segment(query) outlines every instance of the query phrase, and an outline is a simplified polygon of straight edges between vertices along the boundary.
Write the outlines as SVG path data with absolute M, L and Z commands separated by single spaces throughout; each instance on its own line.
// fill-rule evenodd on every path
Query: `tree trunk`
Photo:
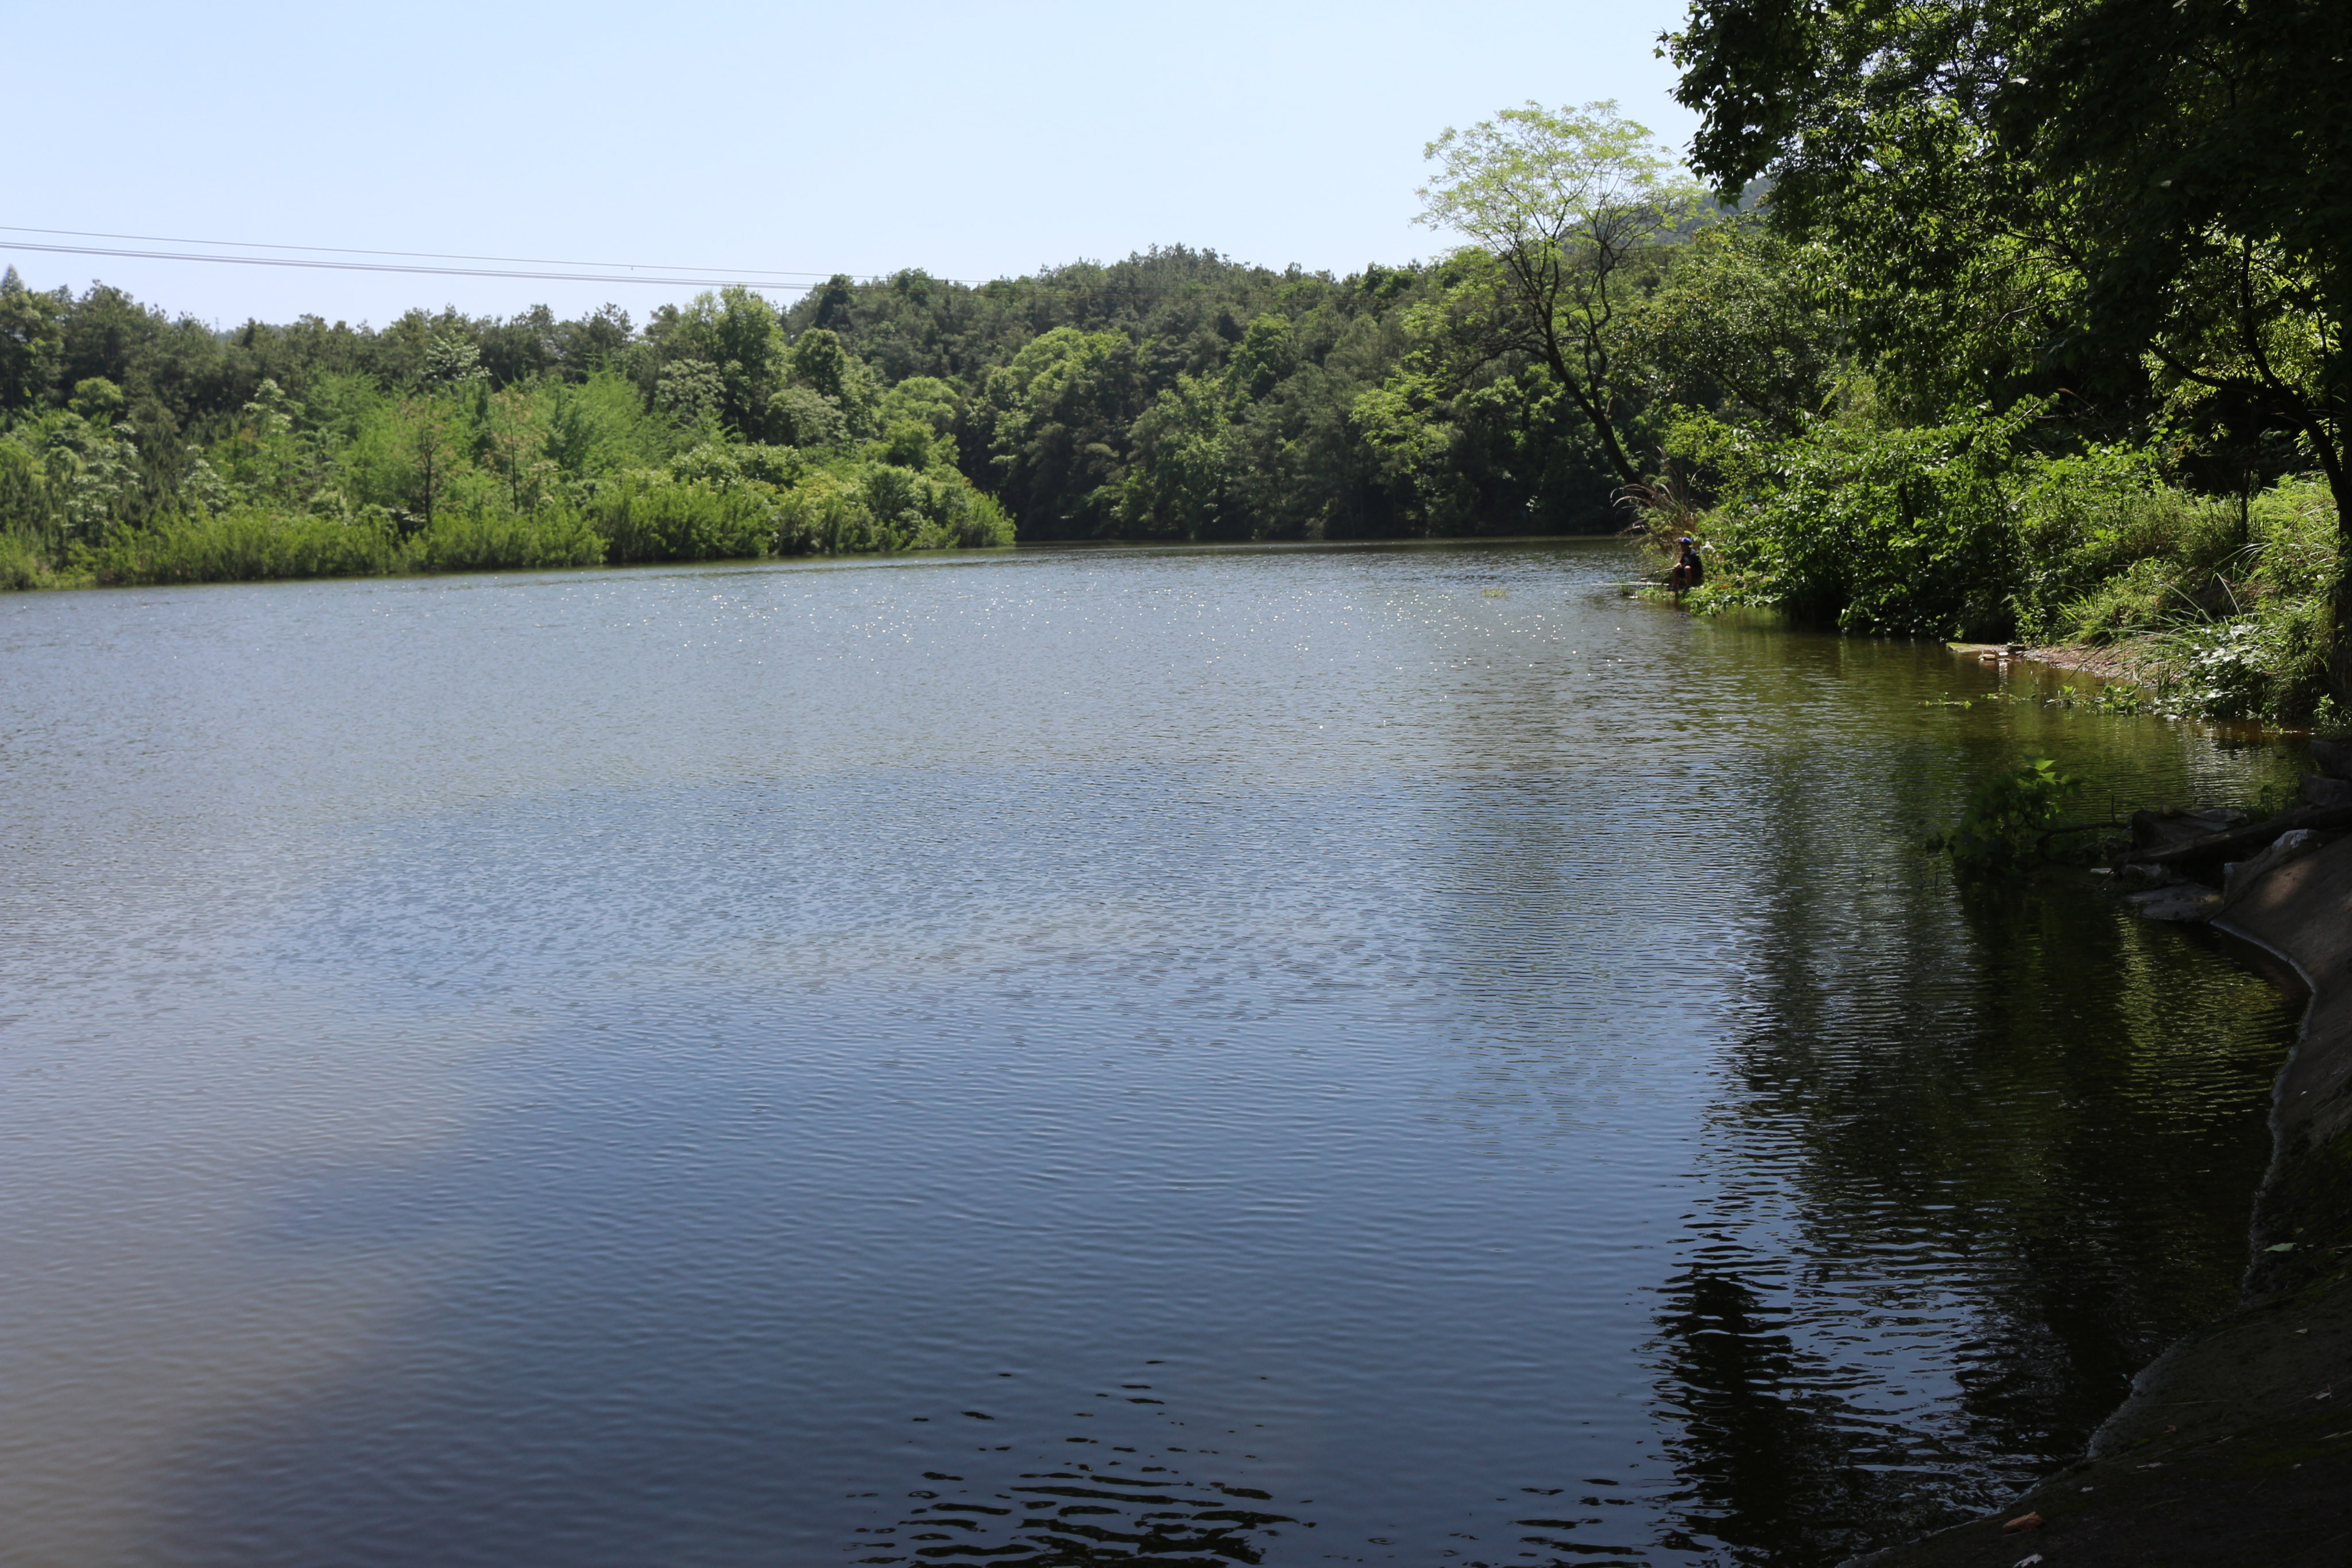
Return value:
M 2328 465 L 2327 479 L 2337 514 L 2336 559 L 2330 591 L 2327 665 L 2329 688 L 2341 714 L 2352 715 L 2352 477 L 2340 461 Z
M 1641 483 L 1640 474 L 1626 455 L 1603 406 L 1591 395 L 1568 369 L 1552 331 L 1548 326 L 1544 335 L 1544 349 L 1549 366 L 1592 426 L 1622 485 L 1634 486 Z

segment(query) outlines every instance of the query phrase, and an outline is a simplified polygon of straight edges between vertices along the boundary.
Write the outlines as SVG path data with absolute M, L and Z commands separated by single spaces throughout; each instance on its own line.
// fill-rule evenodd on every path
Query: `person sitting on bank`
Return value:
M 1678 601 L 1685 592 L 1703 584 L 1705 572 L 1704 563 L 1694 538 L 1686 535 L 1678 539 L 1679 556 L 1669 575 L 1669 588 Z

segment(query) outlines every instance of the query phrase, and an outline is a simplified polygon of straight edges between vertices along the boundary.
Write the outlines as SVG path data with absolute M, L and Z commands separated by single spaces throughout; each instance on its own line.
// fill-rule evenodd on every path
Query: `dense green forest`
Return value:
M 782 550 L 880 549 L 1098 538 L 1201 541 L 1582 531 L 1617 527 L 1610 474 L 1591 436 L 1538 371 L 1505 359 L 1438 387 L 1413 316 L 1445 293 L 1455 267 L 1375 268 L 1346 278 L 1253 267 L 1180 247 L 974 287 L 909 273 L 863 285 L 840 277 L 782 309 L 740 288 L 657 309 L 641 324 L 615 307 L 571 321 L 541 308 L 505 320 L 415 309 L 380 329 L 310 319 L 218 331 L 106 288 L 36 293 L 10 272 L 0 289 L 0 509 L 25 575 L 34 557 L 121 581 L 174 574 L 139 557 L 201 517 L 358 549 L 340 528 L 360 528 L 369 558 L 441 567 L 742 555 L 757 513 Z M 625 498 L 695 526 L 616 534 L 604 518 Z M 336 570 L 322 556 L 290 570 Z
M 1718 562 L 1707 595 L 1777 605 L 1860 630 L 2116 643 L 2187 711 L 2344 726 L 2352 672 L 2352 557 L 2341 531 L 2351 512 L 2352 99 L 2341 88 L 2352 50 L 2352 8 L 2326 0 L 1983 0 L 1967 6 L 1897 7 L 1874 0 L 1694 0 L 1685 27 L 1664 43 L 1682 73 L 1679 98 L 1702 116 L 1690 162 L 1726 186 L 1769 182 L 1769 229 L 1807 271 L 1843 333 L 1835 392 L 1798 425 L 1775 431 L 1691 402 L 1665 445 Z
M 1923 12 L 1868 0 L 1698 0 L 1665 47 L 1703 126 L 1686 156 L 1713 194 L 1612 104 L 1514 110 L 1430 142 L 1423 220 L 1465 243 L 1431 262 L 1341 276 L 1259 267 L 1181 246 L 971 287 L 920 274 L 830 282 L 783 306 L 737 288 L 633 319 L 614 306 L 577 320 L 415 310 L 378 329 L 305 318 L 219 331 L 96 286 L 80 294 L 0 282 L 0 580 L 17 585 L 539 565 L 1102 539 L 1182 542 L 1636 531 L 1700 539 L 1710 572 L 1692 608 L 1767 606 L 1862 632 L 2116 643 L 2182 711 L 2340 724 L 2347 693 L 2352 368 L 2342 337 L 2352 294 L 2352 112 L 2338 91 L 2352 10 L 2313 2 L 1996 1 Z

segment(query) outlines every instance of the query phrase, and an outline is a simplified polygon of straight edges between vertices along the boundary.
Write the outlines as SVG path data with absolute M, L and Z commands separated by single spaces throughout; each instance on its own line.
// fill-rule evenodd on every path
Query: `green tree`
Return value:
M 62 349 L 61 302 L 57 297 L 26 288 L 13 265 L 0 277 L 0 410 L 25 409 L 45 396 L 54 377 Z
M 667 351 L 677 359 L 663 373 L 666 382 L 678 364 L 692 362 L 705 368 L 710 392 L 708 413 L 749 441 L 770 439 L 765 421 L 771 399 L 784 380 L 786 357 L 784 335 L 779 315 L 764 298 L 746 287 L 731 286 L 718 292 L 699 294 L 677 318 Z
M 846 350 L 835 333 L 821 327 L 803 331 L 792 344 L 789 356 L 789 372 L 792 383 L 818 394 L 838 410 L 849 434 L 863 434 L 870 426 L 877 393 L 870 372 Z
M 1474 261 L 1469 286 L 1492 297 L 1486 319 L 1500 339 L 1543 363 L 1589 423 L 1622 484 L 1641 480 L 1620 426 L 1622 398 L 1615 365 L 1622 276 L 1642 250 L 1692 214 L 1701 194 L 1640 123 L 1623 118 L 1612 100 L 1554 111 L 1532 101 L 1461 131 L 1450 128 L 1424 151 L 1440 171 L 1421 191 L 1423 225 L 1467 235 L 1483 255 Z
M 664 365 L 659 371 L 653 400 L 654 406 L 685 425 L 696 426 L 721 419 L 726 397 L 726 384 L 718 366 L 704 359 L 678 358 Z
M 1222 537 L 1230 473 L 1227 420 L 1216 384 L 1181 375 L 1174 389 L 1163 392 L 1136 421 L 1130 433 L 1134 463 L 1122 482 L 1119 517 L 1126 528 L 1141 537 L 1192 540 Z
M 465 385 L 488 380 L 489 372 L 480 365 L 480 347 L 466 336 L 444 334 L 432 337 L 425 348 L 423 379 L 432 385 Z
M 1755 221 L 1743 219 L 1708 229 L 1679 251 L 1659 284 L 1625 323 L 1628 357 L 1656 402 L 1701 409 L 1732 423 L 1759 425 L 1780 435 L 1794 435 L 1828 401 L 1842 372 L 1843 328 L 1835 313 L 1824 307 L 1820 247 L 1796 245 Z
M 1123 335 L 1061 327 L 1037 338 L 987 377 L 981 409 L 1002 496 L 1026 538 L 1095 538 L 1116 528 L 1128 433 L 1142 408 L 1135 346 Z
M 1840 252 L 1864 341 L 1914 372 L 1894 381 L 1997 401 L 2055 390 L 2145 415 L 2152 395 L 2289 437 L 2334 493 L 2340 528 L 2352 520 L 2352 125 L 2341 78 L 2352 48 L 2352 9 L 2326 0 L 2071 0 L 1923 7 L 1876 0 L 1694 0 L 1687 26 L 1670 40 L 1682 100 L 1703 115 L 1693 161 L 1726 189 L 1770 176 L 1774 221 L 1786 233 L 1827 240 Z M 2333 602 L 2337 691 L 2352 693 L 2352 536 L 2339 535 Z
M 838 403 L 810 388 L 797 385 L 785 387 L 771 399 L 766 423 L 772 442 L 803 449 L 823 449 L 838 445 L 848 438 L 847 422 Z
M 1229 358 L 1224 382 L 1229 399 L 1236 403 L 1254 402 L 1266 396 L 1297 368 L 1289 319 L 1280 315 L 1267 312 L 1253 319 Z

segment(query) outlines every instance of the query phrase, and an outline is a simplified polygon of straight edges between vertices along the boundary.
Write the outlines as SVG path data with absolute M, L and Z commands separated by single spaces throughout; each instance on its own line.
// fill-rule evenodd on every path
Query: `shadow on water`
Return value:
M 1749 1563 L 1826 1563 L 1979 1514 L 2074 1455 L 2164 1344 L 2228 1308 L 2243 1260 L 2251 1194 L 2269 1153 L 2263 1108 L 2300 1003 L 2208 939 L 2131 919 L 2063 873 L 2025 888 L 1936 889 L 1949 918 L 1886 923 L 1882 943 L 1860 953 L 1828 927 L 1847 917 L 1794 862 L 1783 876 L 1712 1136 L 1727 1176 L 1710 1206 L 1688 1218 L 1687 1266 L 1664 1286 L 1654 1353 L 1659 1406 L 1679 1427 L 1665 1445 L 1684 1481 L 1669 1546 Z
M 1199 1476 L 1234 1476 L 1256 1458 L 1152 1440 L 1154 1433 L 1141 1428 L 1122 1433 L 1137 1440 L 1122 1444 L 1105 1435 L 1066 1437 L 1062 1453 L 1026 1451 L 1021 1444 L 982 1444 L 953 1470 L 927 1469 L 906 1498 L 915 1503 L 889 1524 L 856 1527 L 858 1564 L 982 1562 L 1024 1568 L 1230 1568 L 1231 1564 L 1259 1564 L 1283 1534 L 1314 1529 L 1313 1522 L 1284 1511 L 1267 1489 Z M 1119 1397 L 1135 1404 L 1159 1404 L 1126 1392 L 1151 1385 L 1129 1383 Z M 1091 1448 L 1091 1461 L 1074 1457 Z

